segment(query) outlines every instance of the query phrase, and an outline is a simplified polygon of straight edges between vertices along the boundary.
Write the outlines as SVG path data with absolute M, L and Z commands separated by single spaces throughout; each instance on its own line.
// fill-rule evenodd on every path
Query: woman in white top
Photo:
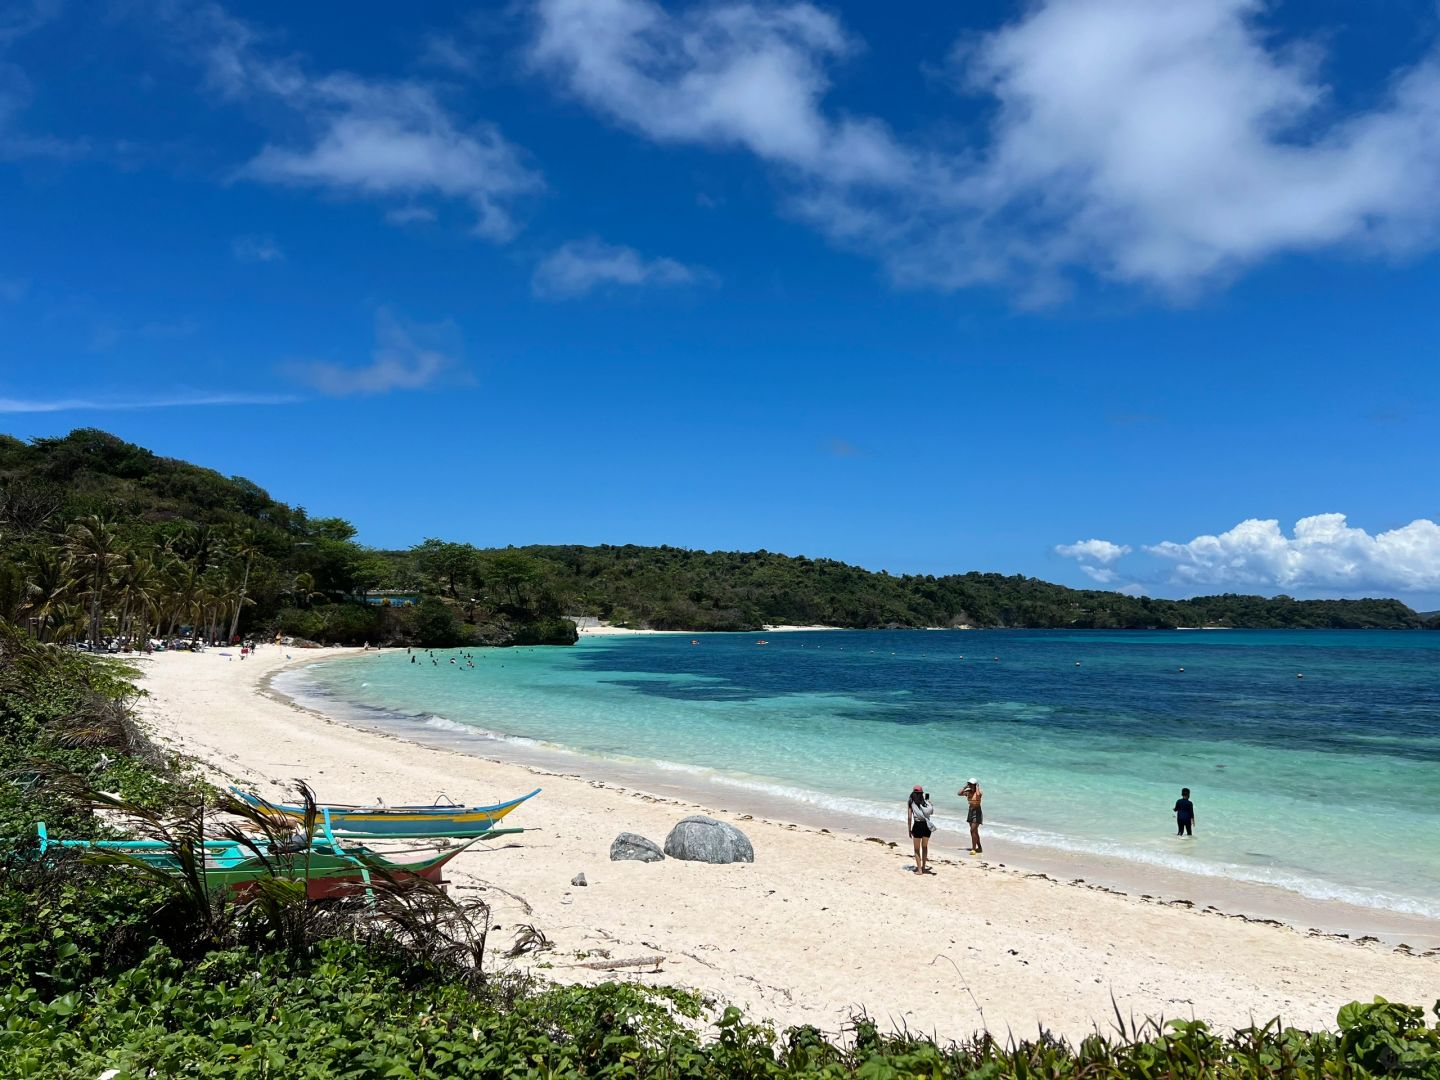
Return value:
M 928 841 L 933 831 L 932 818 L 933 808 L 922 787 L 917 785 L 913 790 L 907 803 L 907 830 L 913 842 L 917 873 L 934 873 L 928 867 Z

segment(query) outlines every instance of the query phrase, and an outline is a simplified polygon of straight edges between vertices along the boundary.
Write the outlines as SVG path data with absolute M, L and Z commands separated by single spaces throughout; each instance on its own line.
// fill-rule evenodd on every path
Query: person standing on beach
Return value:
M 907 831 L 912 838 L 916 865 L 915 869 L 918 874 L 934 873 L 928 869 L 928 841 L 933 831 L 931 818 L 932 814 L 932 807 L 921 785 L 916 785 L 912 792 L 907 803 Z
M 956 795 L 966 798 L 968 804 L 967 821 L 969 825 L 972 845 L 971 854 L 980 855 L 983 850 L 980 838 L 980 827 L 983 823 L 983 812 L 982 808 L 983 792 L 976 778 L 971 777 Z
M 1177 835 L 1193 836 L 1192 828 L 1195 818 L 1193 803 L 1190 799 L 1190 789 L 1183 787 L 1180 799 L 1175 803 L 1174 810 L 1177 822 Z

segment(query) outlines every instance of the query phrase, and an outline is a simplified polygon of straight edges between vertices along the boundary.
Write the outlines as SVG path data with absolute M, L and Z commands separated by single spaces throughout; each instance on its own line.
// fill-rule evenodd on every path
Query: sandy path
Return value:
M 216 654 L 160 654 L 141 663 L 149 696 L 140 709 L 163 740 L 207 763 L 211 771 L 277 796 L 293 777 L 306 778 L 323 798 L 338 801 L 428 802 L 441 790 L 466 801 L 488 802 L 543 786 L 545 792 L 506 821 L 532 829 L 504 847 L 464 853 L 452 865 L 453 890 L 467 897 L 486 880 L 524 898 L 533 911 L 490 891 L 502 945 L 520 923 L 534 923 L 556 943 L 541 958 L 555 979 L 595 981 L 608 976 L 568 966 L 580 951 L 608 949 L 614 958 L 666 955 L 664 973 L 637 979 L 696 988 L 783 1024 L 809 1022 L 835 1032 L 862 1005 L 881 1022 L 957 1037 L 981 1026 L 1028 1035 L 1040 1025 L 1076 1037 L 1112 1023 L 1112 995 L 1125 1015 L 1198 1016 L 1226 1026 L 1279 1016 L 1297 1026 L 1331 1025 L 1341 1003 L 1376 995 L 1428 1006 L 1440 989 L 1440 960 L 1160 904 L 955 860 L 939 860 L 933 878 L 901 872 L 909 856 L 872 841 L 721 814 L 748 832 L 757 852 L 756 864 L 719 867 L 670 861 L 651 865 L 607 860 L 615 833 L 626 829 L 662 842 L 670 826 L 693 807 L 624 789 L 423 746 L 347 726 L 260 693 L 262 679 L 287 664 L 283 649 L 268 647 L 246 662 Z M 297 664 L 342 650 L 294 653 Z M 570 885 L 584 871 L 589 887 Z

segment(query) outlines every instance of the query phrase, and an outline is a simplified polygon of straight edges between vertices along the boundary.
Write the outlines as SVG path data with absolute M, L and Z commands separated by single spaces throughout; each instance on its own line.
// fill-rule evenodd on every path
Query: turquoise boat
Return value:
M 324 824 L 325 837 L 315 837 L 295 851 L 272 850 L 268 838 L 254 837 L 245 842 L 233 839 L 204 839 L 201 871 L 208 889 L 228 889 L 241 896 L 251 891 L 266 879 L 304 880 L 310 900 L 334 899 L 361 894 L 370 886 L 374 876 L 397 881 L 420 879 L 444 887 L 443 869 L 451 860 L 484 838 L 523 832 L 519 829 L 495 829 L 448 850 L 428 852 L 415 858 L 397 858 L 398 853 L 382 854 L 362 845 L 344 846 Z M 160 870 L 180 874 L 184 869 L 171 844 L 150 838 L 106 841 L 51 839 L 43 821 L 37 826 L 41 856 L 54 851 L 82 851 L 136 859 Z
M 497 823 L 522 804 L 540 793 L 540 788 L 525 795 L 495 805 L 470 807 L 452 803 L 393 807 L 338 804 L 319 804 L 317 809 L 326 815 L 335 835 L 352 837 L 404 839 L 480 837 L 492 831 Z M 281 815 L 296 821 L 303 821 L 307 811 L 304 805 L 271 802 L 257 795 L 232 787 L 231 791 L 250 808 L 267 813 Z

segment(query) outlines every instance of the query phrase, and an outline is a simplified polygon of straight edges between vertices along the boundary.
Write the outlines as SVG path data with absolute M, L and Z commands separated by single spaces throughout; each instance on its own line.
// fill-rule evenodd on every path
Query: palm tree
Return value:
M 84 571 L 87 583 L 90 606 L 89 639 L 92 646 L 98 646 L 101 634 L 101 616 L 105 593 L 111 570 L 120 560 L 117 538 L 113 527 L 97 516 L 91 515 L 73 523 L 66 529 L 66 543 L 75 561 Z
M 254 558 L 258 551 L 254 530 L 246 529 L 237 533 L 232 542 L 231 551 L 236 557 L 244 559 L 244 569 L 228 637 L 232 641 L 236 636 L 242 608 L 247 603 L 254 603 L 247 598 L 249 576 Z
M 154 562 L 130 552 L 125 558 L 117 583 L 121 603 L 120 632 L 122 636 L 134 636 L 131 632 L 133 623 L 132 616 L 139 618 L 144 636 L 148 637 L 151 616 L 157 609 L 161 583 Z
M 312 574 L 302 571 L 294 575 L 289 586 L 284 593 L 294 605 L 300 608 L 309 608 L 314 600 L 323 598 L 324 594 L 315 589 L 315 580 Z
M 87 633 L 89 622 L 88 616 L 82 604 L 67 601 L 57 604 L 53 612 L 53 639 L 60 641 L 72 641 L 84 637 Z
M 27 590 L 24 610 L 27 618 L 38 621 L 36 635 L 40 641 L 45 641 L 49 627 L 59 608 L 71 595 L 76 582 L 72 565 L 61 550 L 47 545 L 35 546 L 29 560 Z

